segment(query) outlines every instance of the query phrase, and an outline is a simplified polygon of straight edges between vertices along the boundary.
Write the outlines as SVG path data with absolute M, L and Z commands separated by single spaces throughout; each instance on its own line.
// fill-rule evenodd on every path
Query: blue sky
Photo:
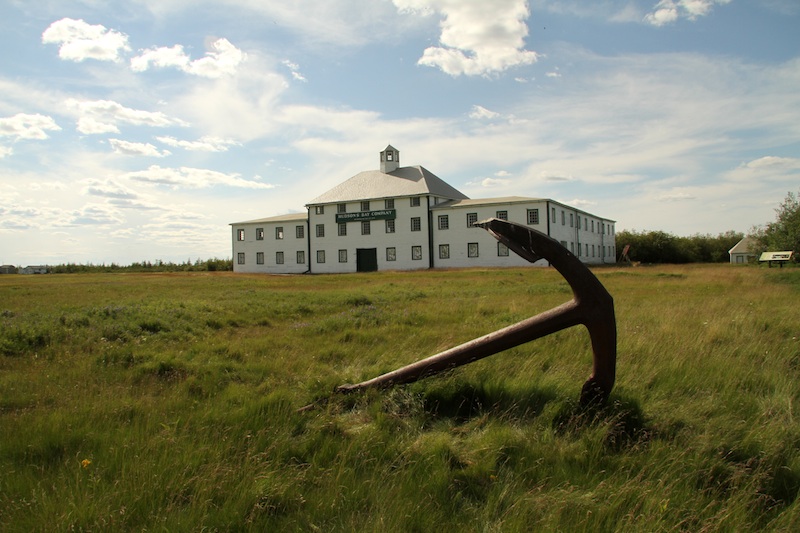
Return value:
M 796 0 L 529 0 L 227 0 L 31 1 L 0 0 L 0 137 L 0 264 L 100 263 L 230 257 L 230 222 L 303 211 L 306 202 L 360 171 L 378 167 L 378 153 L 389 143 L 400 150 L 402 165 L 422 165 L 473 199 L 514 195 L 551 198 L 617 221 L 617 230 L 660 230 L 682 235 L 743 231 L 774 220 L 776 207 L 800 182 L 800 5 Z

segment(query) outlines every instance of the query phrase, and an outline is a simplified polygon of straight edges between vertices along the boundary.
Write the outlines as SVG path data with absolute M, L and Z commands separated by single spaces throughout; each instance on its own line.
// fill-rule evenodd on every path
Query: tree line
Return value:
M 617 232 L 616 239 L 618 258 L 620 259 L 626 245 L 629 245 L 628 258 L 632 261 L 647 263 L 662 263 L 729 262 L 729 250 L 745 237 L 744 233 L 729 231 L 716 236 L 699 234 L 688 237 L 680 237 L 661 231 L 625 231 Z M 794 260 L 798 262 L 798 251 L 800 251 L 800 193 L 789 192 L 784 200 L 776 209 L 776 220 L 765 225 L 753 227 L 748 235 L 753 243 L 751 252 L 757 256 L 766 251 L 795 251 Z
M 48 272 L 53 273 L 102 273 L 125 272 L 182 272 L 205 271 L 233 271 L 232 259 L 213 258 L 204 260 L 198 259 L 194 261 L 188 260 L 181 263 L 160 260 L 152 261 L 133 262 L 129 265 L 120 265 L 115 263 L 105 264 L 88 264 L 66 263 L 48 267 Z

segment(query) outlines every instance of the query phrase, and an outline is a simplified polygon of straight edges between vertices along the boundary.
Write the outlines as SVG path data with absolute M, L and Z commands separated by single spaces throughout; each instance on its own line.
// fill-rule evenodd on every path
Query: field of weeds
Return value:
M 544 311 L 571 298 L 568 284 L 552 269 L 434 271 L 324 276 L 268 276 L 225 273 L 0 275 L 0 531 L 132 530 L 221 531 L 663 531 L 800 530 L 800 421 L 793 413 L 800 396 L 800 269 L 692 265 L 594 270 L 615 299 L 619 342 L 616 387 L 604 409 L 583 410 L 577 403 L 580 388 L 591 369 L 589 338 L 584 328 L 572 328 L 415 384 L 347 396 L 331 396 L 334 386 L 367 379 Z M 297 411 L 313 401 L 316 409 Z

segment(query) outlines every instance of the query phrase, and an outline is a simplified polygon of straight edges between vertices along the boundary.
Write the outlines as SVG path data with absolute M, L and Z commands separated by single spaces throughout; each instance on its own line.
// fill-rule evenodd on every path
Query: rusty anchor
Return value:
M 532 228 L 503 220 L 494 218 L 474 224 L 485 229 L 497 239 L 523 258 L 531 262 L 546 259 L 566 279 L 573 291 L 573 299 L 548 311 L 393 371 L 360 383 L 342 385 L 336 388 L 336 392 L 351 392 L 373 387 L 377 388 L 416 381 L 425 377 L 472 362 L 573 326 L 583 324 L 589 332 L 593 353 L 593 372 L 582 387 L 580 401 L 582 405 L 601 404 L 608 398 L 615 381 L 616 353 L 616 324 L 613 299 L 603 285 L 583 263 L 556 240 Z

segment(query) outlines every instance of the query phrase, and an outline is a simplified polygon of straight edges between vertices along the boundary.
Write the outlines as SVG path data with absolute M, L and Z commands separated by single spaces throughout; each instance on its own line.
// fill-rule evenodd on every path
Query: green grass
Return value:
M 800 322 L 796 304 L 800 289 L 800 270 L 694 265 L 595 270 L 615 299 L 619 339 L 618 382 L 606 408 L 586 411 L 576 401 L 592 362 L 587 332 L 575 327 L 419 383 L 349 396 L 331 396 L 334 386 L 367 379 L 549 309 L 571 298 L 569 286 L 551 269 L 473 270 L 326 276 L 268 276 L 209 273 L 0 276 L 0 531 L 128 530 L 317 531 L 685 531 L 800 530 L 800 421 L 793 412 L 800 397 Z M 314 401 L 318 407 L 300 413 L 297 409 Z

